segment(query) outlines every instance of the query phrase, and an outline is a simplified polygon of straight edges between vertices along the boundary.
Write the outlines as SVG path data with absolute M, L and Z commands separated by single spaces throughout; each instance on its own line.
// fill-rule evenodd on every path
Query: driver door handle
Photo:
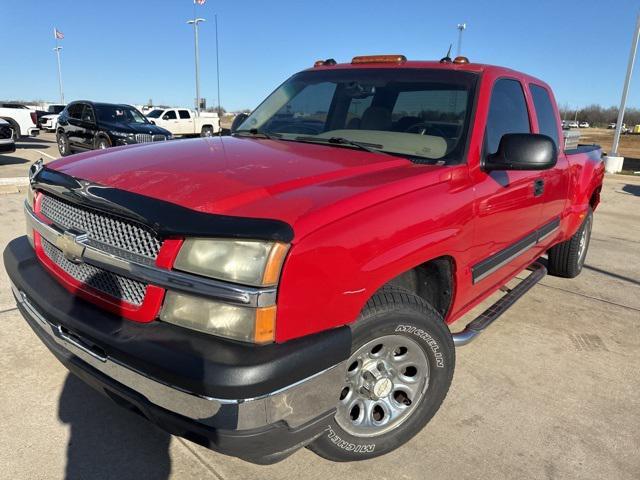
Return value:
M 544 190 L 544 180 L 542 179 L 536 179 L 534 182 L 534 197 L 537 197 L 543 194 Z

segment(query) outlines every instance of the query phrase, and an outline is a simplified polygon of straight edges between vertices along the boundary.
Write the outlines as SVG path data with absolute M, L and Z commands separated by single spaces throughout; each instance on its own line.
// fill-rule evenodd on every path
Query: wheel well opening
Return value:
M 592 210 L 595 211 L 596 207 L 599 205 L 600 201 L 600 195 L 602 187 L 600 186 L 594 190 L 590 198 L 589 203 L 590 205 Z
M 453 297 L 454 279 L 454 260 L 450 257 L 442 257 L 428 261 L 399 275 L 386 284 L 403 288 L 416 294 L 425 300 L 441 314 L 445 319 L 450 309 Z

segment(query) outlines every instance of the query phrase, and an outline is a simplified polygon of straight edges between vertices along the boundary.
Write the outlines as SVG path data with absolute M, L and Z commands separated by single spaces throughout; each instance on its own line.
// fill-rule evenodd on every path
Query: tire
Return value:
M 101 136 L 96 138 L 95 145 L 95 149 L 99 150 L 103 150 L 108 148 L 111 146 L 110 141 L 106 138 Z
M 209 137 L 213 136 L 214 132 L 213 131 L 213 127 L 209 126 L 203 126 L 201 132 L 201 137 Z
M 58 132 L 56 142 L 57 140 L 58 149 L 61 156 L 66 156 L 72 154 L 71 150 L 67 136 L 63 133 L 59 133 Z
M 420 297 L 404 289 L 396 287 L 384 287 L 369 300 L 352 328 L 352 354 L 345 366 L 345 385 L 341 392 L 336 392 L 339 408 L 323 433 L 307 447 L 317 454 L 331 461 L 351 461 L 364 460 L 385 454 L 403 445 L 421 430 L 435 414 L 446 396 L 452 380 L 455 364 L 455 349 L 450 331 L 437 311 Z
M 551 275 L 566 278 L 573 278 L 581 273 L 586 257 L 590 241 L 593 219 L 593 213 L 590 207 L 580 227 L 571 238 L 566 241 L 551 247 L 548 252 L 548 273 Z

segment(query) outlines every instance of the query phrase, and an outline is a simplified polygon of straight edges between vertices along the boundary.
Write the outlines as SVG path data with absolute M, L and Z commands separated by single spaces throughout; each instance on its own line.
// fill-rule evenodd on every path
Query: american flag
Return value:
M 205 4 L 206 0 L 194 0 L 194 4 L 203 5 Z
M 64 39 L 64 34 L 56 29 L 55 27 L 54 30 L 54 38 L 57 39 Z

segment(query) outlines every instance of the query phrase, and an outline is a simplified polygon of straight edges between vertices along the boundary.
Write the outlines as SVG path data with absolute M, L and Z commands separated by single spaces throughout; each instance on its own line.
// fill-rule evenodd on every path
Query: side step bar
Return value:
M 516 286 L 512 290 L 504 287 L 500 290 L 507 292 L 500 299 L 467 325 L 463 330 L 452 335 L 455 347 L 464 346 L 469 343 L 478 335 L 496 320 L 519 299 L 526 293 L 546 275 L 547 271 L 546 267 L 539 262 L 535 262 L 526 269 L 532 272 Z

